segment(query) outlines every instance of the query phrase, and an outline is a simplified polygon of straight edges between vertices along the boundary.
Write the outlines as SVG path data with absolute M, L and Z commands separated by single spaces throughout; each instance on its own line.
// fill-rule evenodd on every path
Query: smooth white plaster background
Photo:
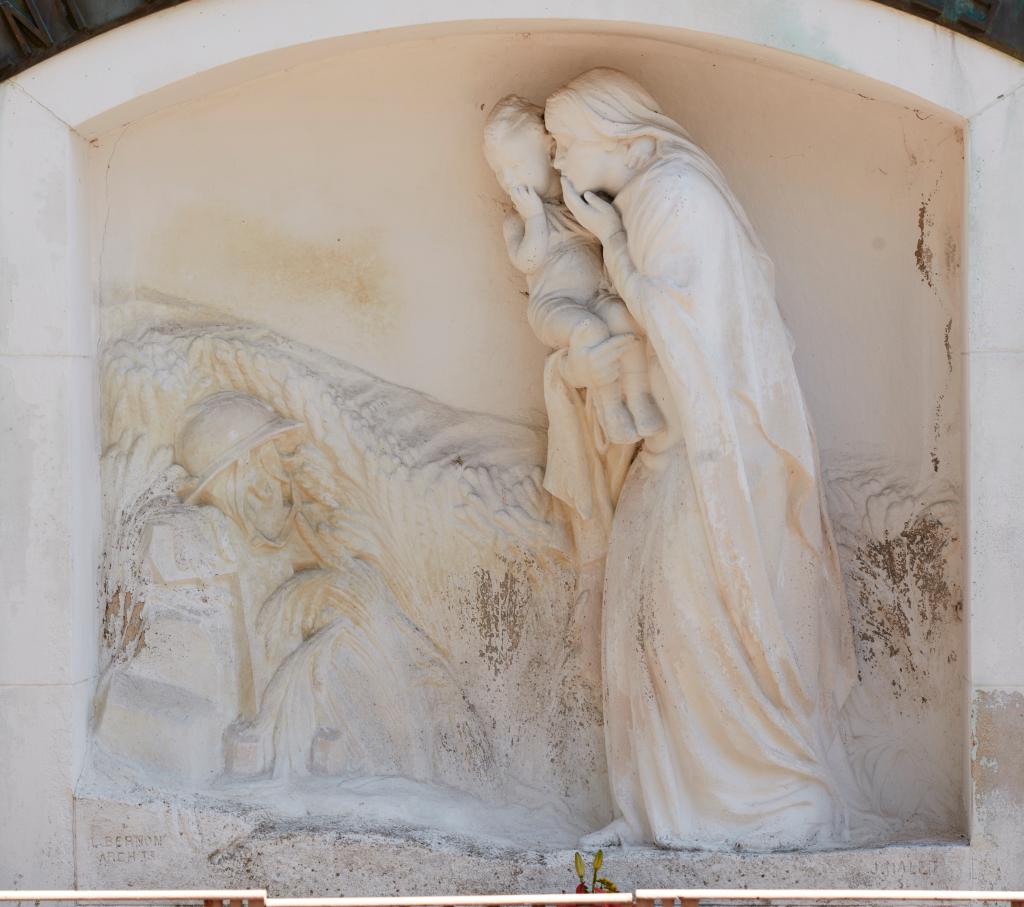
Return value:
M 102 137 L 90 177 L 105 334 L 117 333 L 133 313 L 118 304 L 135 298 L 180 299 L 215 310 L 196 317 L 228 316 L 263 323 L 388 379 L 433 394 L 451 405 L 544 424 L 540 376 L 545 350 L 526 326 L 524 284 L 508 263 L 499 228 L 505 202 L 479 150 L 482 122 L 495 99 L 514 89 L 539 101 L 578 72 L 597 64 L 617 66 L 640 79 L 695 136 L 723 168 L 777 263 L 780 305 L 797 342 L 800 375 L 826 455 L 879 457 L 931 472 L 930 453 L 937 446 L 942 475 L 958 478 L 959 373 L 952 375 L 943 340 L 951 318 L 951 348 L 959 348 L 959 249 L 962 173 L 962 135 L 953 119 L 881 102 L 729 57 L 650 40 L 581 35 L 511 33 L 440 38 L 360 51 L 285 72 L 148 118 Z M 915 260 L 920 205 L 926 205 L 925 254 L 934 254 L 929 287 Z M 940 427 L 936 441 L 935 410 L 942 394 Z

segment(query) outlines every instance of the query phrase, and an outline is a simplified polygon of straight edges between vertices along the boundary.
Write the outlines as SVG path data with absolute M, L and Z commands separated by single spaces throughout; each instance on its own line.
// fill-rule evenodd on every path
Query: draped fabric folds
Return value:
M 626 230 L 605 247 L 609 272 L 647 334 L 655 376 L 676 439 L 642 451 L 625 484 L 613 524 L 606 573 L 604 633 L 607 737 L 610 775 L 618 810 L 636 838 L 679 847 L 782 849 L 842 841 L 845 833 L 844 808 L 830 763 L 837 757 L 837 713 L 856 675 L 849 619 L 822 495 L 815 443 L 792 361 L 792 345 L 774 301 L 770 267 L 719 185 L 684 159 L 668 157 L 635 179 L 616 199 Z
M 597 162 L 609 143 L 627 144 L 636 171 L 614 200 L 624 228 L 604 241 L 605 264 L 610 280 L 646 333 L 652 386 L 669 426 L 663 436 L 646 439 L 630 469 L 613 515 L 607 555 L 603 610 L 603 651 L 606 745 L 619 837 L 679 848 L 782 850 L 843 843 L 848 831 L 838 713 L 857 676 L 850 621 L 823 497 L 816 445 L 793 362 L 793 344 L 776 305 L 772 264 L 718 167 L 640 86 L 618 71 L 599 69 L 583 74 L 548 99 L 547 125 L 559 142 L 581 142 Z

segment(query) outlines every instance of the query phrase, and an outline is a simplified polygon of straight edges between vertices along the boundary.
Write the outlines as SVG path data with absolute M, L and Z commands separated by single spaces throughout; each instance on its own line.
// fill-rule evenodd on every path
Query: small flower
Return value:
M 595 855 L 591 865 L 592 875 L 590 887 L 586 884 L 585 879 L 587 871 L 587 865 L 582 855 L 578 851 L 574 855 L 574 866 L 579 882 L 575 890 L 577 894 L 605 892 L 610 893 L 617 892 L 618 888 L 611 880 L 605 877 L 598 877 L 598 873 L 603 863 L 603 851 L 599 850 Z M 600 907 L 610 907 L 610 905 L 600 905 Z

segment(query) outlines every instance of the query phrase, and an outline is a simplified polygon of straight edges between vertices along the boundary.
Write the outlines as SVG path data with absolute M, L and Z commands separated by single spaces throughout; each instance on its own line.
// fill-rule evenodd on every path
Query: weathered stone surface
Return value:
M 177 798 L 141 790 L 109 800 L 88 787 L 80 793 L 76 808 L 79 885 L 86 886 L 175 887 L 190 879 L 196 884 L 229 887 L 263 879 L 274 895 L 406 895 L 447 891 L 492 893 L 534 891 L 570 891 L 576 885 L 571 863 L 574 846 L 525 848 L 510 845 L 506 836 L 509 813 L 492 813 L 492 833 L 469 837 L 455 829 L 438 830 L 436 822 L 398 812 L 388 819 L 342 821 L 313 813 L 282 819 L 255 807 L 241 812 L 205 798 Z M 975 884 L 989 885 L 996 876 L 972 875 L 972 849 L 960 842 L 795 854 L 730 854 L 669 851 L 645 848 L 606 848 L 604 871 L 624 890 L 640 887 L 797 887 L 968 888 Z
M 1024 749 L 1024 694 L 1018 690 L 985 689 L 976 691 L 973 698 L 972 777 L 974 785 L 975 845 L 990 847 L 1004 843 L 1016 843 L 1021 846 L 1016 833 L 1024 816 L 1024 768 L 1020 756 Z
M 75 881 L 73 784 L 81 767 L 80 754 L 76 751 L 75 737 L 85 731 L 75 720 L 76 709 L 80 709 L 88 692 L 85 683 L 77 690 L 69 685 L 0 686 L 0 762 L 5 766 L 5 781 L 0 790 L 0 814 L 6 817 L 6 829 L 0 839 L 0 889 L 73 887 Z

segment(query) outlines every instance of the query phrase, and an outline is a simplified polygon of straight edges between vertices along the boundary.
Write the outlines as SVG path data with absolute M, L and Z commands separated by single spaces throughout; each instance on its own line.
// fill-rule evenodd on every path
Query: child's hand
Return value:
M 584 340 L 580 339 L 579 332 L 574 330 L 569 343 L 567 354 L 562 367 L 563 377 L 575 387 L 603 387 L 613 382 L 619 377 L 619 361 L 628 348 L 640 342 L 634 335 L 628 334 L 617 335 L 593 346 L 587 346 Z
M 525 219 L 543 213 L 543 201 L 532 187 L 524 185 L 520 185 L 511 187 L 510 198 L 518 213 Z

